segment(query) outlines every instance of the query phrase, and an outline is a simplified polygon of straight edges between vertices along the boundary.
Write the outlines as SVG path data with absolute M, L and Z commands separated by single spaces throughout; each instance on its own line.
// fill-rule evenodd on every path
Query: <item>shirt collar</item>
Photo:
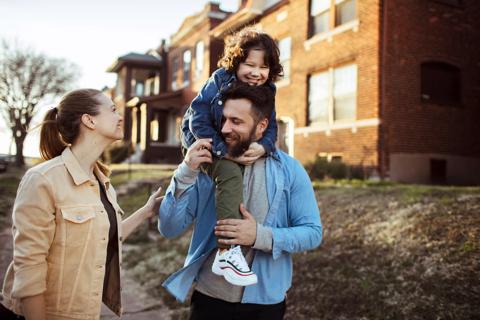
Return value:
M 88 174 L 83 170 L 79 163 L 77 159 L 71 150 L 70 147 L 66 147 L 62 153 L 61 157 L 67 169 L 73 180 L 76 185 L 80 185 L 86 182 L 90 181 Z M 94 173 L 97 178 L 105 187 L 107 189 L 109 188 L 110 182 L 109 178 L 104 174 L 102 172 L 99 168 L 97 164 L 95 164 Z

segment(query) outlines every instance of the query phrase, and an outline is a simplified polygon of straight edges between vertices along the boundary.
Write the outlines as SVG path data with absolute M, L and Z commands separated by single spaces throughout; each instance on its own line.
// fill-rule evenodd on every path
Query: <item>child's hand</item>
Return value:
M 236 158 L 226 157 L 228 159 L 234 161 L 243 165 L 251 165 L 262 156 L 266 153 L 264 147 L 256 142 L 254 142 L 250 144 L 249 149 L 245 151 L 242 155 Z
M 252 142 L 249 147 L 249 149 L 244 152 L 243 156 L 248 157 L 253 157 L 257 158 L 254 160 L 256 160 L 261 157 L 266 153 L 265 148 L 260 144 L 256 142 Z

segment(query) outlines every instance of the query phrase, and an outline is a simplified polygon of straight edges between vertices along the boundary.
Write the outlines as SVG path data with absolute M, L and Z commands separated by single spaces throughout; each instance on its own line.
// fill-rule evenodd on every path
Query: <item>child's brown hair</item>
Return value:
M 223 57 L 218 61 L 218 66 L 224 68 L 231 73 L 235 73 L 238 69 L 239 64 L 245 61 L 251 49 L 259 49 L 265 51 L 265 63 L 269 68 L 269 75 L 267 81 L 273 82 L 283 75 L 283 68 L 279 60 L 279 50 L 275 41 L 266 33 L 251 27 L 247 27 L 225 38 L 225 47 Z

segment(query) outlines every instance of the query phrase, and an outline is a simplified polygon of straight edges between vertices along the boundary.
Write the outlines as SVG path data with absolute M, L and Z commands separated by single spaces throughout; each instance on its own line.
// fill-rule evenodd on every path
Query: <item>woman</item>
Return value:
M 28 170 L 20 183 L 13 210 L 14 258 L 7 271 L 3 287 L 3 312 L 0 317 L 4 320 L 8 311 L 13 320 L 22 315 L 27 319 L 99 319 L 102 300 L 117 315 L 121 315 L 120 279 L 121 243 L 140 223 L 153 215 L 161 200 L 159 189 L 150 197 L 145 205 L 125 220 L 121 220 L 123 212 L 118 205 L 115 192 L 108 179 L 109 170 L 97 160 L 107 147 L 113 142 L 123 138 L 122 119 L 111 99 L 95 89 L 81 89 L 66 94 L 58 106 L 47 113 L 41 127 L 40 152 L 46 161 Z

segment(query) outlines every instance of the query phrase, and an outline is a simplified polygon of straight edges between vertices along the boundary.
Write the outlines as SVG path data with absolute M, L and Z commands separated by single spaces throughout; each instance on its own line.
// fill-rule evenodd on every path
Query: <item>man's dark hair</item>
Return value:
M 257 122 L 264 118 L 270 119 L 271 116 L 274 109 L 274 90 L 270 86 L 266 85 L 256 86 L 252 86 L 243 83 L 239 81 L 237 81 L 232 84 L 232 86 L 223 92 L 223 100 L 225 101 L 233 99 L 245 99 L 249 100 L 252 104 L 252 110 L 254 118 Z

